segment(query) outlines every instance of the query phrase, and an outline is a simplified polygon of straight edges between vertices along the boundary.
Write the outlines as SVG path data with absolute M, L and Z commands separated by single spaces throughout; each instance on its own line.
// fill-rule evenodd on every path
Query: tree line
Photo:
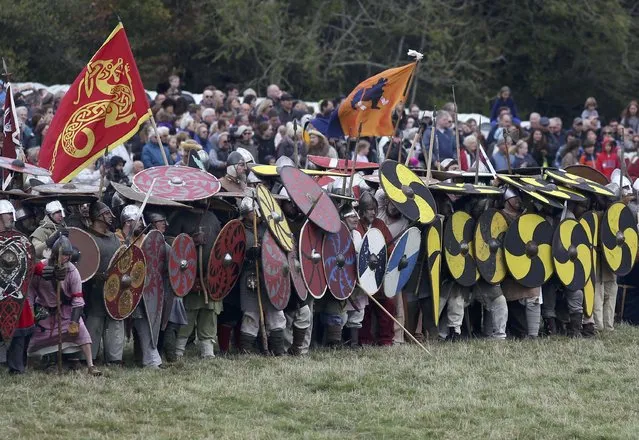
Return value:
M 313 101 L 347 94 L 359 81 L 384 69 L 407 62 L 406 50 L 415 49 L 425 54 L 411 98 L 427 109 L 451 100 L 451 87 L 454 83 L 460 112 L 486 111 L 500 86 L 510 85 L 522 114 L 533 110 L 569 118 L 579 113 L 587 96 L 597 96 L 602 115 L 617 116 L 628 100 L 635 96 L 639 79 L 639 4 L 631 0 L 605 0 L 578 2 L 563 0 L 396 0 L 314 0 L 296 1 L 274 0 L 112 0 L 104 1 L 66 0 L 46 3 L 38 0 L 0 0 L 0 53 L 8 62 L 15 81 L 35 81 L 47 84 L 71 82 L 121 18 L 125 26 L 145 87 L 152 90 L 174 72 L 181 76 L 184 89 L 199 92 L 210 83 L 222 88 L 228 82 L 255 89 L 262 96 L 268 84 L 276 83 L 295 96 Z

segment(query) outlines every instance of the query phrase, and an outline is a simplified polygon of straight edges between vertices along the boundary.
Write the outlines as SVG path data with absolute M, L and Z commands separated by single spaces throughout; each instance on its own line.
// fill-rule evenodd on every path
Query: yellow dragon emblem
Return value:
M 56 142 L 51 166 L 53 170 L 57 153 L 60 145 L 68 155 L 77 158 L 83 158 L 92 152 L 95 145 L 95 134 L 91 126 L 97 122 L 104 120 L 104 127 L 108 128 L 125 123 L 129 123 L 137 117 L 133 108 L 135 97 L 133 93 L 129 64 L 123 62 L 123 58 L 118 58 L 116 62 L 112 59 L 91 61 L 88 65 L 84 76 L 78 86 L 78 97 L 74 102 L 74 106 L 80 102 L 83 95 L 90 99 L 96 90 L 97 90 L 108 98 L 87 103 L 77 109 L 66 123 L 64 128 Z M 82 147 L 80 133 L 84 135 L 85 141 Z

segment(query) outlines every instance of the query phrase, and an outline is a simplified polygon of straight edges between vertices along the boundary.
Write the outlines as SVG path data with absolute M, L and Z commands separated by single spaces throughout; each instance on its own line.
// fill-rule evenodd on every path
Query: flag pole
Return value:
M 414 137 L 410 148 L 406 158 L 405 165 L 406 166 L 408 166 L 412 155 L 415 149 L 417 141 L 423 133 L 423 127 L 421 127 L 417 132 Z
M 456 149 L 458 163 L 461 160 L 460 157 L 461 152 L 460 151 L 459 126 L 458 128 L 458 107 L 456 102 L 456 98 L 454 84 L 453 82 L 452 87 L 453 102 L 455 109 L 455 127 Z
M 435 127 L 436 115 L 437 112 L 434 106 L 433 110 L 431 130 L 429 144 L 429 148 L 427 164 L 427 184 L 430 182 L 431 176 L 433 148 L 434 148 Z
M 354 152 L 353 162 L 350 179 L 350 185 L 349 189 L 350 189 L 352 195 L 354 195 L 354 193 L 352 189 L 354 181 L 354 175 L 356 170 L 357 156 L 357 150 L 359 141 L 361 136 L 362 127 L 362 123 L 361 120 L 358 129 L 358 135 L 355 143 Z M 342 195 L 346 196 L 345 191 Z M 346 164 L 347 165 L 348 164 L 348 160 L 347 159 Z
M 300 169 L 299 152 L 298 138 L 297 131 L 298 126 L 297 122 L 297 118 L 293 122 L 294 133 L 293 138 L 294 145 L 293 154 L 293 159 L 296 167 Z
M 161 139 L 159 135 L 156 123 L 153 115 L 151 115 L 150 120 L 157 138 L 163 160 L 166 166 L 170 165 L 169 164 Z
M 421 59 L 423 58 L 423 54 L 420 53 L 411 49 L 407 53 L 408 56 L 413 56 L 416 58 L 415 62 L 415 66 L 408 83 L 406 87 L 401 101 L 400 102 L 405 106 L 407 100 L 408 93 L 416 82 L 414 80 L 417 74 Z M 398 116 L 398 119 L 394 128 L 393 136 L 395 136 L 400 122 L 402 118 Z M 398 158 L 397 162 L 400 163 L 402 162 L 401 158 L 401 154 L 402 148 L 401 149 L 401 142 L 398 151 Z M 405 165 L 408 165 L 408 161 L 412 152 L 414 146 L 414 142 L 408 155 Z M 405 114 L 405 107 L 404 108 L 402 117 Z
M 108 151 L 108 145 L 104 150 L 102 167 L 100 179 L 98 197 L 99 201 L 103 201 L 103 197 L 105 181 L 106 167 L 106 159 Z
M 479 181 L 479 172 L 480 160 L 482 159 L 481 154 L 480 148 L 479 147 L 481 143 L 480 139 L 481 138 L 477 137 L 477 143 L 478 145 L 476 149 L 476 157 L 475 168 L 476 166 L 475 175 L 475 185 L 477 185 Z M 479 117 L 479 122 L 480 134 L 481 132 L 481 114 Z

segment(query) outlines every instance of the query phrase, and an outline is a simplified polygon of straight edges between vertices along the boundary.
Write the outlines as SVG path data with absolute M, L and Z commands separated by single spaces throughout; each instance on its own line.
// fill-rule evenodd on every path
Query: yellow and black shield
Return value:
M 484 280 L 491 284 L 499 284 L 505 277 L 507 272 L 502 245 L 505 234 L 508 228 L 508 224 L 504 215 L 499 211 L 495 209 L 487 209 L 478 219 L 474 235 L 475 257 L 479 272 Z
M 552 196 L 558 199 L 577 202 L 584 202 L 588 200 L 585 196 L 576 191 L 551 183 L 539 177 L 523 177 L 519 179 L 524 185 L 530 185 L 540 192 L 544 194 Z
M 475 185 L 470 183 L 456 182 L 458 183 L 450 182 L 439 182 L 428 185 L 429 189 L 434 191 L 438 191 L 455 194 L 480 195 L 493 195 L 497 196 L 502 194 L 503 190 L 494 186 L 482 185 Z
M 510 176 L 502 174 L 498 174 L 497 177 L 504 182 L 518 189 L 529 196 L 537 201 L 556 208 L 562 208 L 562 204 L 555 200 L 543 194 L 536 192 L 536 188 L 529 184 L 525 184 L 514 178 Z
M 444 228 L 444 253 L 449 271 L 454 280 L 463 286 L 470 287 L 479 279 L 479 274 L 474 256 L 473 236 L 475 227 L 475 220 L 467 213 L 462 211 L 458 211 L 448 218 Z
M 422 224 L 428 224 L 432 223 L 436 216 L 436 205 L 433 197 L 429 190 L 418 176 L 407 167 L 392 160 L 387 160 L 381 164 L 379 172 L 381 185 L 389 199 L 393 202 L 400 212 L 411 221 L 417 221 Z
M 551 178 L 556 181 L 580 190 L 606 196 L 614 196 L 614 193 L 606 187 L 586 178 L 575 175 L 562 170 L 547 170 L 544 171 L 547 177 Z
M 568 218 L 560 222 L 554 233 L 552 249 L 553 258 L 556 274 L 561 283 L 569 290 L 575 291 L 583 289 L 591 275 L 592 267 L 592 263 L 591 242 L 585 229 L 577 220 Z
M 258 204 L 261 211 L 262 217 L 266 222 L 269 229 L 279 245 L 286 252 L 290 252 L 293 248 L 293 236 L 287 221 L 280 207 L 275 199 L 266 186 L 258 183 L 256 190 Z
M 553 263 L 551 246 L 552 234 L 552 225 L 542 217 L 536 214 L 524 214 L 511 223 L 504 238 L 504 253 L 507 267 L 512 277 L 518 282 L 526 287 L 533 288 L 542 286 L 553 275 Z
M 610 268 L 616 275 L 621 276 L 628 274 L 632 269 L 637 255 L 638 237 L 636 218 L 628 207 L 619 201 L 610 206 L 603 216 L 600 229 L 600 237 L 604 259 Z
M 441 254 L 442 240 L 442 219 L 438 217 L 427 229 L 426 238 L 427 266 L 428 268 L 432 299 L 435 326 L 438 326 L 439 318 L 440 292 L 441 278 L 441 263 L 442 258 Z
M 584 313 L 588 318 L 592 315 L 594 308 L 595 286 L 597 281 L 596 276 L 596 269 L 598 260 L 597 249 L 599 233 L 599 215 L 594 211 L 588 211 L 582 215 L 579 221 L 584 228 L 591 244 L 592 266 L 591 274 L 584 288 Z

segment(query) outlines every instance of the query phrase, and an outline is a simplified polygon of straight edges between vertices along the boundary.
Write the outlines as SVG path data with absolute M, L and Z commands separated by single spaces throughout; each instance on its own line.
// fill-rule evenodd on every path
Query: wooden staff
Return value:
M 428 355 L 432 355 L 426 347 L 422 344 L 401 324 L 399 322 L 391 313 L 387 311 L 379 301 L 375 299 L 373 295 L 366 293 L 372 301 L 391 319 L 408 335 L 410 339 L 426 352 Z
M 62 341 L 61 318 L 61 281 L 56 280 L 56 316 L 58 331 L 58 350 L 57 355 L 58 373 L 62 375 Z M 62 246 L 59 246 L 56 268 L 62 267 Z
M 296 118 L 293 122 L 294 131 L 293 138 L 294 144 L 293 159 L 296 167 L 300 169 L 299 152 L 298 140 L 297 131 L 298 126 L 297 124 L 297 120 Z
M 350 189 L 350 194 L 354 194 L 352 189 L 354 181 L 354 175 L 356 170 L 357 158 L 357 154 L 358 144 L 361 136 L 362 126 L 362 122 L 360 122 L 358 129 L 358 135 L 356 141 L 354 150 L 354 154 L 350 179 L 350 184 L 349 191 Z M 347 195 L 344 192 L 343 195 Z M 345 163 L 348 163 L 348 159 L 347 162 Z
M 103 157 L 103 162 L 101 167 L 102 169 L 100 174 L 99 193 L 98 192 L 99 197 L 99 201 L 103 201 L 104 185 L 105 181 L 106 167 L 106 159 L 108 152 L 108 147 L 105 147 Z
M 413 53 L 409 50 L 408 55 L 411 56 L 417 56 L 414 69 L 411 75 L 402 95 L 402 99 L 398 103 L 405 105 L 406 101 L 406 96 L 416 82 L 415 83 L 414 79 L 417 74 L 421 59 L 422 55 L 412 51 Z M 402 118 L 405 114 L 405 107 L 402 111 L 401 115 L 399 115 L 396 123 L 394 127 L 393 136 L 395 136 L 400 122 Z M 397 162 L 400 163 L 402 162 L 401 157 L 401 142 L 398 151 L 398 157 Z M 407 159 L 407 162 L 410 157 L 410 152 Z
M 435 130 L 436 130 L 435 126 L 436 116 L 436 109 L 434 108 L 433 110 L 431 130 L 429 144 L 429 148 L 427 164 L 427 185 L 430 181 L 431 177 L 432 159 L 434 144 Z
M 410 159 L 414 151 L 417 142 L 423 133 L 423 127 L 421 127 L 417 132 L 414 137 L 405 162 L 405 166 L 409 166 Z
M 457 160 L 460 161 L 460 156 L 461 152 L 459 135 L 458 122 L 458 109 L 456 101 L 455 91 L 454 84 L 452 84 L 452 89 L 453 101 L 455 108 L 455 130 L 456 146 Z
M 151 123 L 156 135 L 164 163 L 168 166 L 169 164 L 168 159 L 164 150 L 164 149 L 160 136 L 158 132 L 157 126 L 153 114 L 150 118 Z
M 478 145 L 476 149 L 476 159 L 475 168 L 476 166 L 475 174 L 475 178 L 474 182 L 476 186 L 479 182 L 479 169 L 480 165 L 481 153 L 479 148 L 480 144 L 481 146 L 480 137 L 477 137 L 477 145 Z M 481 114 L 479 117 L 479 127 L 481 133 Z
M 622 127 L 621 136 L 621 141 L 620 158 L 621 166 L 619 180 L 619 200 L 621 201 L 623 198 L 623 180 L 625 173 L 625 157 L 624 159 L 625 153 L 625 144 L 624 139 L 625 129 L 626 128 Z
M 507 127 L 503 127 L 503 135 L 504 143 L 506 151 L 507 167 L 509 176 L 510 175 L 512 175 L 512 169 L 510 159 L 510 154 L 508 144 L 508 137 L 510 137 L 510 135 Z
M 144 199 L 140 209 L 133 226 L 126 239 L 128 242 L 133 235 L 137 228 L 141 218 L 142 218 L 143 212 L 151 195 L 154 186 L 158 178 L 154 178 Z
M 268 342 L 265 325 L 265 321 L 263 308 L 261 296 L 260 275 L 259 264 L 259 260 L 256 256 L 255 261 L 256 280 L 257 290 L 257 295 L 259 311 L 260 325 L 260 329 L 262 336 L 262 340 L 263 346 L 265 351 L 268 352 Z M 254 244 L 255 248 L 259 246 L 259 239 L 257 225 L 257 201 L 254 199 L 253 220 Z

